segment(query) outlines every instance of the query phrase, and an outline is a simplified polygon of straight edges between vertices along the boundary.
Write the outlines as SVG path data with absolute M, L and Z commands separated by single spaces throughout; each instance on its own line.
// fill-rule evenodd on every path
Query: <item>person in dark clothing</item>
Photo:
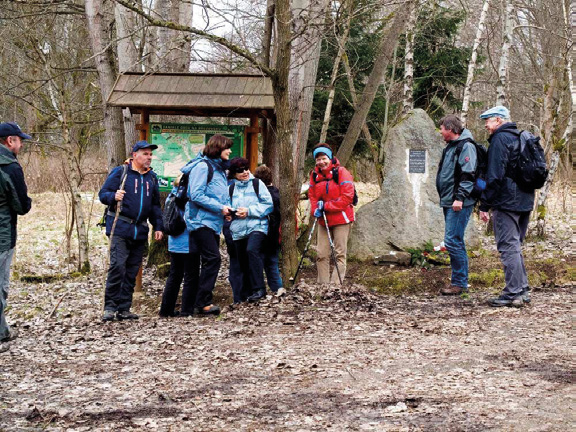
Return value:
M 232 141 L 223 135 L 217 134 L 210 138 L 202 153 L 182 168 L 182 173 L 189 174 L 188 189 L 188 201 L 186 205 L 185 220 L 189 236 L 190 255 L 192 260 L 189 264 L 194 271 L 199 271 L 199 282 L 194 311 L 194 315 L 216 315 L 220 314 L 220 308 L 212 303 L 214 289 L 221 263 L 219 244 L 225 216 L 230 214 L 229 196 L 226 175 L 227 164 L 231 151 Z
M 474 175 L 477 164 L 477 157 L 476 148 L 471 141 L 472 137 L 471 133 L 464 128 L 459 118 L 453 115 L 449 115 L 440 120 L 440 132 L 446 144 L 436 178 L 436 185 L 440 198 L 440 205 L 443 209 L 445 220 L 445 231 L 444 242 L 449 253 L 452 272 L 450 285 L 443 287 L 440 291 L 442 295 L 458 295 L 468 290 L 468 259 L 464 237 L 465 231 L 476 202 L 470 195 L 474 185 Z M 461 148 L 461 152 L 457 156 L 457 148 Z
M 496 243 L 504 269 L 505 277 L 505 288 L 499 297 L 490 300 L 489 304 L 494 307 L 508 306 L 521 307 L 526 303 L 530 303 L 530 290 L 521 249 L 526 233 L 531 211 L 534 205 L 534 192 L 528 192 L 521 190 L 510 175 L 516 164 L 520 151 L 520 141 L 516 123 L 510 121 L 509 110 L 502 106 L 496 106 L 482 113 L 480 117 L 485 120 L 485 128 L 490 132 L 488 153 L 487 185 L 481 199 L 480 210 L 480 216 L 483 221 L 488 222 L 490 218 L 489 212 L 491 209 Z
M 137 273 L 141 265 L 149 231 L 147 220 L 152 224 L 154 231 L 154 238 L 158 241 L 163 238 L 163 225 L 161 213 L 159 189 L 157 177 L 150 167 L 153 151 L 158 147 L 145 141 L 138 141 L 132 148 L 132 158 L 123 165 L 116 168 L 109 175 L 99 193 L 100 201 L 109 207 L 106 217 L 106 235 L 110 237 L 110 264 L 106 283 L 103 321 L 139 319 L 138 315 L 130 311 Z M 116 215 L 116 206 L 121 206 L 117 220 Z M 117 223 L 112 231 L 115 219 Z
M 199 255 L 191 256 L 189 252 L 189 234 L 186 229 L 179 235 L 175 236 L 169 235 L 168 240 L 168 250 L 170 254 L 170 270 L 163 293 L 159 316 L 164 317 L 184 316 L 189 316 L 193 315 L 198 286 L 199 274 Z M 176 313 L 175 308 L 181 284 L 183 280 L 182 301 L 179 315 Z M 180 179 L 176 179 L 172 193 L 176 193 Z M 188 264 L 192 262 L 193 266 Z
M 4 313 L 7 303 L 10 274 L 10 268 L 17 237 L 17 217 L 28 213 L 31 208 L 31 200 L 27 194 L 27 187 L 22 169 L 17 159 L 19 153 L 23 145 L 23 140 L 32 139 L 29 135 L 25 134 L 16 123 L 0 123 L 0 161 L 0 352 L 7 351 L 9 347 L 8 343 L 17 337 L 17 331 L 8 326 Z
M 283 295 L 285 291 L 283 285 L 279 269 L 280 235 L 280 224 L 281 220 L 280 205 L 280 196 L 279 189 L 272 184 L 272 171 L 265 165 L 261 165 L 255 170 L 254 177 L 260 179 L 266 186 L 272 198 L 273 204 L 273 210 L 268 217 L 269 222 L 268 233 L 263 250 L 263 263 L 268 285 L 272 292 L 279 296 Z
M 231 218 L 225 218 L 223 230 L 227 251 L 229 258 L 229 267 L 228 280 L 232 289 L 233 297 L 233 302 L 236 304 L 240 303 L 245 300 L 242 295 L 243 279 L 243 275 L 240 266 L 240 262 L 232 236 L 230 229 L 230 226 L 232 222 Z M 230 179 L 228 181 L 229 185 L 235 181 Z

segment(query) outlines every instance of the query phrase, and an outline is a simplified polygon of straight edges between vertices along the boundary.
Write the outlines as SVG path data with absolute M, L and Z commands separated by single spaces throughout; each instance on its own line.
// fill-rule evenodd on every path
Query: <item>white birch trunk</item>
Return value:
M 417 1 L 409 16 L 406 32 L 405 66 L 404 71 L 403 111 L 403 114 L 406 114 L 414 109 L 413 91 L 414 69 L 414 45 L 415 31 L 419 8 L 419 1 Z
M 346 21 L 342 36 L 338 42 L 339 45 L 337 55 L 335 59 L 329 87 L 329 93 L 323 120 L 322 128 L 319 141 L 323 143 L 326 139 L 331 116 L 331 112 L 335 95 L 335 84 L 338 76 L 338 72 L 341 60 L 344 53 L 349 33 L 352 14 L 352 8 L 353 2 L 349 0 L 346 6 Z
M 512 0 L 506 0 L 503 37 L 503 41 L 500 58 L 498 72 L 497 94 L 496 105 L 508 106 L 507 89 L 508 62 L 513 30 L 513 7 Z
M 472 84 L 474 79 L 474 72 L 475 72 L 479 46 L 481 42 L 485 27 L 485 22 L 490 4 L 490 0 L 484 0 L 483 6 L 479 20 L 476 34 L 471 54 L 471 58 L 468 67 L 467 77 L 463 95 L 463 101 L 461 117 L 462 123 L 466 125 L 470 101 Z

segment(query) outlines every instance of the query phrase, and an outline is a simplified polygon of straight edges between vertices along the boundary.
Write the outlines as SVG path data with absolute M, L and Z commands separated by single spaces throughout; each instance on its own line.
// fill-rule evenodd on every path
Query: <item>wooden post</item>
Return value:
M 249 161 L 250 170 L 253 174 L 258 164 L 258 138 L 260 130 L 259 125 L 258 118 L 255 114 L 250 117 L 250 127 L 248 128 L 247 147 L 246 157 Z
M 140 124 L 136 125 L 139 133 L 139 140 L 147 140 L 148 136 L 149 124 L 149 112 L 146 110 L 142 110 L 140 117 Z M 142 291 L 142 280 L 143 268 L 141 263 L 136 279 L 135 288 L 135 292 L 141 295 Z

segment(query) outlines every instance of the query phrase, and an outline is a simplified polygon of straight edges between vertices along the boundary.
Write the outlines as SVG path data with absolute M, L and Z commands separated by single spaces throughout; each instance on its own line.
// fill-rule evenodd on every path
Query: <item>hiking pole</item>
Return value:
M 117 203 L 115 215 L 112 226 L 110 234 L 109 247 L 109 253 L 108 255 L 110 256 L 112 241 L 116 225 L 121 211 L 122 205 L 122 201 L 117 202 Z M 127 175 L 124 175 L 119 189 L 123 191 L 125 187 L 125 183 L 126 181 Z
M 310 231 L 305 248 L 303 252 L 298 266 L 295 275 L 289 279 L 292 283 L 292 285 L 294 285 L 296 281 L 297 276 L 301 268 L 303 261 L 308 250 L 311 242 L 312 236 L 314 232 L 318 219 L 316 218 L 315 217 L 313 225 Z
M 326 215 L 326 214 L 323 210 L 323 215 L 325 223 L 330 246 L 331 248 L 331 256 L 334 262 L 340 283 L 342 285 L 343 283 L 338 266 L 337 260 L 336 260 L 334 244 L 330 233 Z

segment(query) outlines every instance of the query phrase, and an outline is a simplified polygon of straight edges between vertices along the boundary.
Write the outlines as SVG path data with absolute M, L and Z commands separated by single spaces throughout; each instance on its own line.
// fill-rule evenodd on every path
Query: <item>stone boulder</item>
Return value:
M 358 259 L 370 259 L 387 254 L 391 247 L 404 249 L 412 247 L 420 247 L 430 239 L 437 246 L 444 238 L 444 219 L 435 185 L 437 169 L 445 144 L 430 117 L 422 109 L 417 109 L 389 132 L 386 144 L 386 157 L 383 170 L 384 178 L 380 197 L 374 201 L 363 206 L 356 212 L 356 221 L 351 232 L 347 254 Z M 468 227 L 468 233 L 472 232 L 472 217 Z

